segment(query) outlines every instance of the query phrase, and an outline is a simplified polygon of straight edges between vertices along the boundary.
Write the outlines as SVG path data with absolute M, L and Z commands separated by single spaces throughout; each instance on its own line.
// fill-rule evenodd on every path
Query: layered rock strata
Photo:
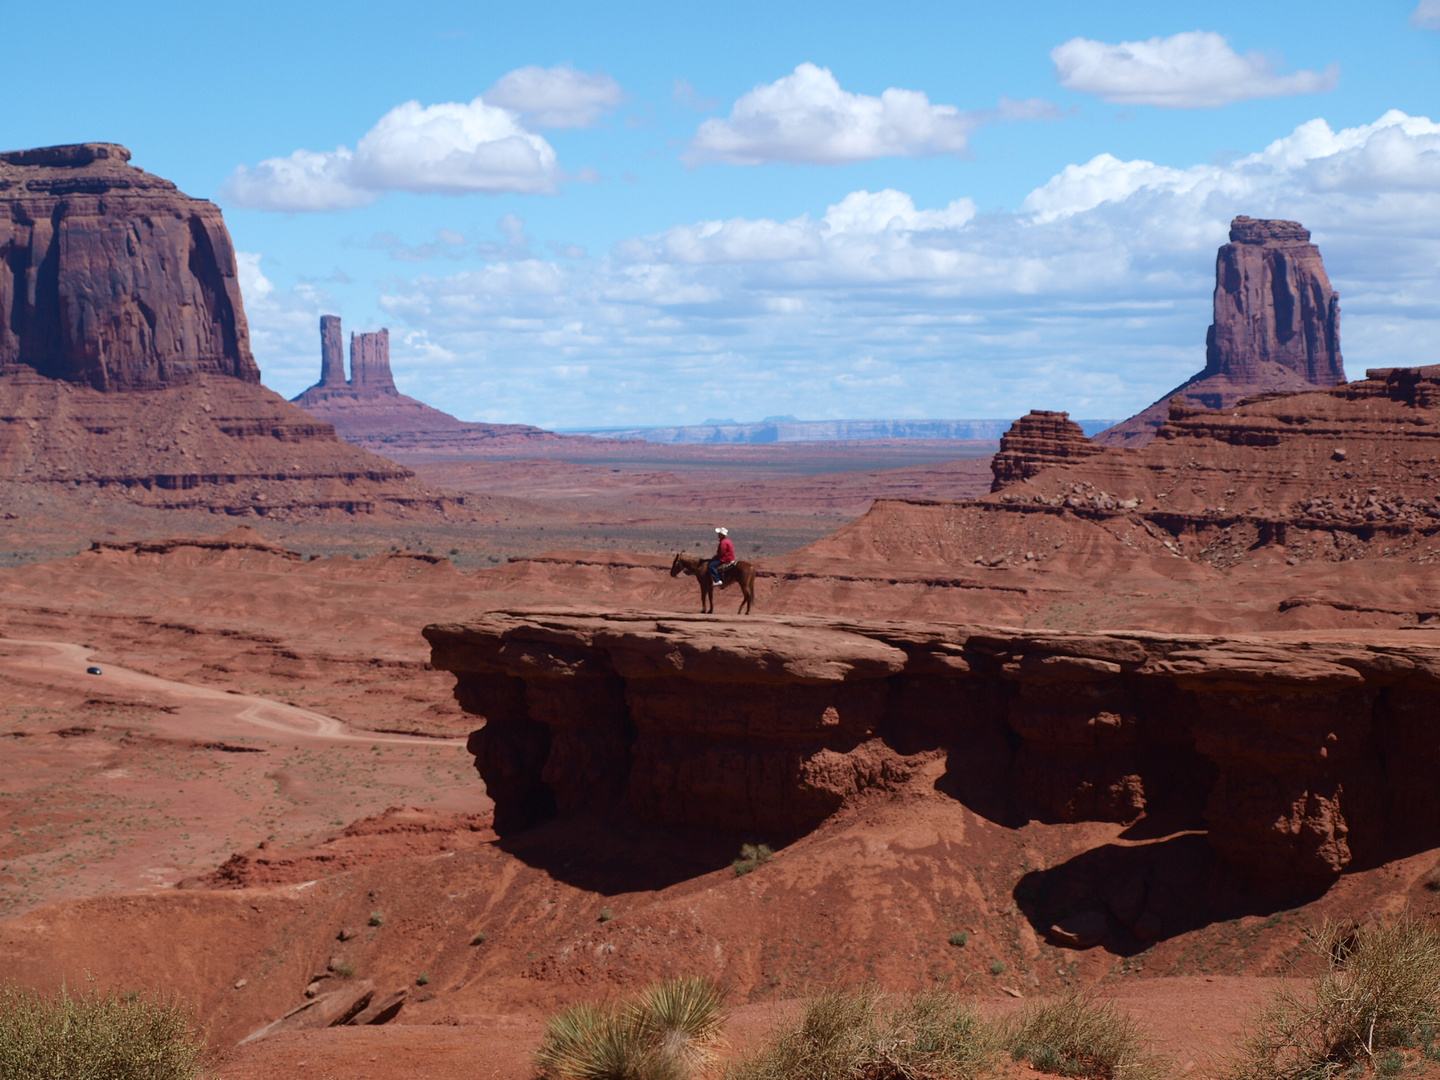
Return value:
M 1097 443 L 1110 446 L 1144 446 L 1167 417 L 1172 397 L 1189 408 L 1228 409 L 1242 398 L 1262 393 L 1295 392 L 1345 382 L 1339 335 L 1340 299 L 1331 286 L 1317 246 L 1310 242 L 1310 233 L 1295 221 L 1252 219 L 1241 215 L 1232 221 L 1230 241 L 1217 251 L 1213 322 L 1206 335 L 1206 368 L 1135 416 L 1096 436 Z
M 407 469 L 342 442 L 332 429 L 262 387 L 250 349 L 233 248 L 218 207 L 180 193 L 174 184 L 128 165 L 129 150 L 116 144 L 89 143 L 0 154 L 0 407 L 0 493 L 8 515 L 103 511 L 102 494 L 159 509 L 195 509 L 282 517 L 331 512 L 448 511 L 464 501 L 420 486 Z
M 163 510 L 201 510 L 232 515 L 299 518 L 328 513 L 463 513 L 463 497 L 425 487 L 408 469 L 337 439 L 332 427 L 307 415 L 264 387 L 214 375 L 196 375 L 183 386 L 140 392 L 102 392 L 87 386 L 43 377 L 27 366 L 0 367 L 0 502 L 15 513 L 63 513 L 62 506 L 85 512 L 103 510 L 106 498 Z
M 1315 881 L 1440 840 L 1440 750 L 1430 721 L 1440 708 L 1440 647 L 1402 639 L 1365 641 L 1178 635 L 1118 631 L 1075 633 L 916 623 L 843 623 L 799 616 L 744 619 L 568 612 L 497 612 L 463 624 L 426 626 L 434 667 L 454 673 L 460 706 L 486 720 L 468 742 L 504 830 L 524 829 L 558 813 L 624 810 L 650 822 L 777 839 L 793 838 L 866 793 L 893 789 L 938 755 L 947 757 L 947 778 L 938 785 L 986 816 L 1131 822 L 1146 814 L 1175 827 L 1202 826 L 1219 857 L 1270 882 Z
M 130 150 L 116 144 L 88 143 L 0 153 L 0 313 L 0 365 L 27 365 L 43 375 L 111 392 L 182 385 L 198 374 L 224 375 L 248 384 L 258 384 L 260 375 L 251 353 L 237 276 L 235 254 L 217 206 L 181 193 L 174 184 L 129 165 Z
M 1065 464 L 1104 452 L 1085 436 L 1079 424 L 1069 420 L 1069 413 L 1032 409 L 1029 414 L 1015 421 L 1001 438 L 999 450 L 992 460 L 991 467 L 994 478 L 991 490 L 995 492 L 1036 475 L 1050 465 Z
M 1224 567 L 1258 549 L 1271 549 L 1298 561 L 1404 555 L 1431 560 L 1440 552 L 1440 502 L 1435 489 L 1440 476 L 1440 366 L 1424 368 L 1374 369 L 1362 380 L 1301 394 L 1260 396 L 1219 412 L 1173 404 L 1156 440 L 1139 454 L 1108 452 L 1072 464 L 1051 466 L 996 497 L 1001 509 L 1073 514 L 1099 523 L 1130 514 L 1172 552 Z

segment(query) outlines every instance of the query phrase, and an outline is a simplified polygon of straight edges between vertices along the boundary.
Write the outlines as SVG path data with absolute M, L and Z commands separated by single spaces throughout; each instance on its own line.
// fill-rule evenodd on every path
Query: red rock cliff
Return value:
M 26 364 L 44 375 L 109 391 L 157 388 L 185 383 L 197 373 L 223 375 L 258 384 L 260 374 L 251 354 L 232 245 L 217 206 L 185 195 L 172 183 L 128 165 L 129 150 L 115 144 L 89 143 L 0 153 L 0 343 L 0 364 Z
M 904 782 L 924 760 L 945 754 L 957 796 L 988 816 L 1006 802 L 1022 815 L 1055 821 L 1134 821 L 1143 813 L 1205 830 L 1219 857 L 1268 881 L 1327 880 L 1348 868 L 1433 843 L 1440 832 L 1439 754 L 1431 720 L 1440 708 L 1440 647 L 1404 638 L 1359 641 L 1255 635 L 1228 638 L 1134 632 L 1074 633 L 915 623 L 839 623 L 811 617 L 757 617 L 741 622 L 689 615 L 496 612 L 466 624 L 427 626 L 434 666 L 456 673 L 459 704 L 487 721 L 469 740 L 502 830 L 528 827 L 557 813 L 621 807 L 649 821 L 784 839 L 805 832 L 855 797 Z
M 1339 340 L 1339 298 L 1331 286 L 1317 246 L 1310 242 L 1310 234 L 1297 222 L 1252 219 L 1241 216 L 1232 221 L 1230 241 L 1217 252 L 1214 321 L 1207 334 L 1207 360 L 1203 376 L 1224 375 L 1237 384 L 1266 379 L 1271 364 L 1292 371 L 1317 388 L 1346 381 Z

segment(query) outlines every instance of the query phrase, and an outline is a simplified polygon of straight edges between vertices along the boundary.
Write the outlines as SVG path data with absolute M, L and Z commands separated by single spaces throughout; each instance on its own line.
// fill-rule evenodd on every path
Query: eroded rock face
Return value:
M 172 183 L 128 165 L 130 151 L 116 144 L 89 143 L 0 153 L 0 343 L 0 365 L 28 365 L 47 377 L 85 384 L 101 391 L 152 389 L 185 384 L 198 374 L 223 375 L 254 384 L 261 378 L 251 353 L 230 238 L 216 205 L 184 195 Z
M 1345 381 L 1339 334 L 1339 298 L 1331 286 L 1317 246 L 1310 242 L 1310 232 L 1297 222 L 1239 217 L 1233 219 L 1229 242 L 1217 251 L 1213 322 L 1207 333 L 1206 368 L 1135 416 L 1095 436 L 1095 442 L 1109 447 L 1141 447 L 1149 443 L 1168 416 L 1172 401 L 1186 408 L 1225 410 L 1244 398 L 1264 393 L 1290 393 L 1329 387 Z
M 1217 254 L 1214 321 L 1208 332 L 1205 375 L 1225 375 L 1235 382 L 1263 380 L 1271 363 L 1296 373 L 1315 386 L 1330 386 L 1345 381 L 1339 338 L 1339 298 L 1330 284 L 1317 246 L 1310 242 L 1310 233 L 1297 222 L 1253 219 L 1242 216 L 1233 220 L 1228 243 Z
M 351 386 L 363 395 L 398 395 L 390 366 L 388 329 L 383 328 L 377 332 L 351 335 L 350 351 L 351 363 Z
M 1073 516 L 1115 528 L 1123 517 L 1142 530 L 1134 541 L 1224 569 L 1263 550 L 1299 562 L 1399 556 L 1428 562 L 1436 556 L 1440 531 L 1440 366 L 1373 370 L 1362 380 L 1300 394 L 1259 396 L 1219 411 L 1173 404 L 1157 439 L 1138 453 L 1107 452 L 1070 462 L 1058 462 L 986 499 L 990 509 Z
M 196 509 L 231 515 L 302 518 L 331 513 L 462 513 L 462 499 L 421 485 L 408 469 L 337 439 L 333 429 L 262 386 L 216 375 L 198 374 L 183 385 L 142 391 L 106 392 L 41 375 L 26 365 L 0 369 L 0 502 L 11 513 L 48 515 L 101 512 L 107 499 L 162 509 Z
M 511 612 L 425 629 L 436 667 L 456 673 L 460 705 L 487 720 L 469 739 L 502 831 L 529 827 L 558 812 L 624 807 L 650 821 L 782 839 L 799 835 L 864 793 L 894 788 L 937 755 L 948 758 L 947 789 L 987 816 L 1131 822 L 1144 813 L 1206 830 L 1219 857 L 1272 882 L 1319 881 L 1440 835 L 1440 749 L 1425 719 L 1440 711 L 1440 647 L 1412 642 L 1363 643 L 1256 636 L 1224 638 L 1132 632 L 1062 633 L 914 623 L 844 624 L 806 617 L 757 617 L 741 623 L 694 617 Z
M 322 363 L 321 378 L 316 388 L 332 389 L 346 386 L 346 379 L 341 324 L 340 317 L 333 315 L 321 315 L 320 326 L 322 349 Z
M 1043 410 L 1031 410 L 1029 414 L 1017 420 L 1001 438 L 999 451 L 992 460 L 991 467 L 994 478 L 991 490 L 995 492 L 1036 475 L 1047 466 L 1067 463 L 1100 453 L 1102 449 L 1088 439 L 1079 425 L 1069 419 L 1069 413 Z

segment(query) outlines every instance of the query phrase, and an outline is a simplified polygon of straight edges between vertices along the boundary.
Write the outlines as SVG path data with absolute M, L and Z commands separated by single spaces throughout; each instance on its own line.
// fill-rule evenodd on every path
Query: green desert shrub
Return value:
M 1001 1026 L 1001 1040 L 1015 1060 L 1028 1062 L 1037 1071 L 1071 1077 L 1098 1078 L 1107 1080 L 1150 1080 L 1170 1075 L 1168 1063 L 1146 1051 L 1145 1042 L 1134 1021 L 1111 1004 L 1100 1002 L 1087 992 L 1071 991 L 1052 1001 L 1031 1005 Z
M 807 1002 L 796 1027 L 779 1033 L 755 1054 L 729 1067 L 725 1080 L 967 1080 L 982 1075 L 993 1056 L 993 1040 L 987 1027 L 959 996 L 939 991 L 891 999 L 873 986 L 858 989 L 825 991 Z
M 204 1056 L 203 1043 L 189 1010 L 176 1002 L 147 995 L 89 992 L 73 996 L 66 988 L 51 996 L 8 985 L 0 987 L 0 1080 L 191 1080 L 201 1075 Z
M 732 864 L 736 876 L 742 876 L 769 862 L 773 857 L 774 853 L 772 848 L 767 844 L 747 844 L 742 845 L 739 857 Z
M 725 991 L 706 978 L 684 978 L 657 982 L 633 998 L 621 1002 L 583 1003 L 564 1010 L 549 1020 L 535 1061 L 542 1075 L 556 1080 L 683 1080 L 711 1063 L 714 1050 L 720 1045 L 727 1016 Z
M 1406 915 L 1389 924 L 1350 930 L 1328 924 L 1312 936 L 1312 942 L 1325 961 L 1327 969 L 1307 986 L 1286 985 L 1277 991 L 1260 1015 L 1231 1069 L 1232 1076 L 1246 1080 L 1322 1080 L 1348 1073 L 1352 1068 L 1390 1067 L 1400 1055 L 1389 1053 L 1402 1047 L 1431 1046 L 1440 1016 L 1440 932 Z

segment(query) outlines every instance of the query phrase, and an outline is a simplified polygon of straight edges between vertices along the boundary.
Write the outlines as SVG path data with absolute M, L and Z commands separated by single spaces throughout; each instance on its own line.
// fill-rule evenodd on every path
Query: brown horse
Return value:
M 676 553 L 669 575 L 674 578 L 683 572 L 695 576 L 700 584 L 702 603 L 702 613 L 713 613 L 713 602 L 714 585 L 711 572 L 712 560 Z M 743 599 L 736 613 L 749 613 L 753 602 L 755 573 L 753 565 L 747 561 L 738 561 L 722 571 L 722 586 L 738 582 L 743 594 Z

